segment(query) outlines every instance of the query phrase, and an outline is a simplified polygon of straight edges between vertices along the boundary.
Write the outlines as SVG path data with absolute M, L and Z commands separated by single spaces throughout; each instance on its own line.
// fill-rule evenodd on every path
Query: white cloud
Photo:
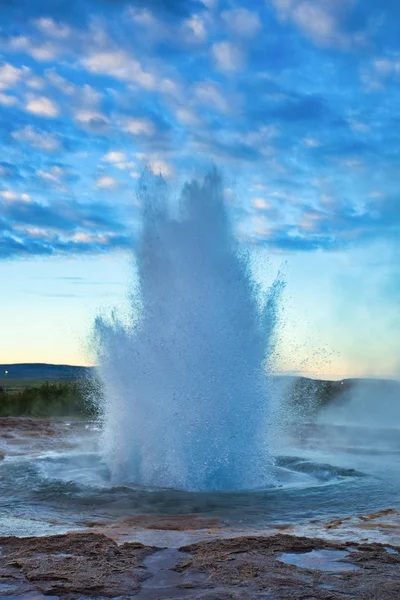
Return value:
M 318 46 L 335 47 L 343 49 L 348 49 L 365 41 L 363 34 L 359 33 L 351 34 L 342 30 L 342 22 L 348 11 L 354 3 L 355 0 L 268 0 L 275 8 L 281 20 L 291 22 L 300 29 L 302 33 Z
M 354 120 L 350 120 L 350 126 L 353 131 L 361 133 L 366 133 L 370 132 L 370 126 L 365 123 L 358 121 Z
M 123 152 L 115 151 L 111 151 L 107 153 L 107 154 L 103 156 L 102 160 L 106 162 L 113 163 L 125 162 L 127 159 L 127 155 Z
M 79 98 L 81 103 L 86 106 L 97 106 L 100 102 L 103 97 L 103 93 L 88 84 L 84 84 L 81 88 L 78 88 Z
M 310 148 L 316 148 L 321 146 L 321 142 L 317 138 L 311 137 L 307 137 L 302 139 L 302 141 L 304 145 Z
M 243 37 L 250 38 L 258 34 L 261 29 L 261 23 L 258 14 L 245 8 L 235 8 L 235 9 L 223 11 L 221 17 L 231 31 L 236 34 Z
M 112 176 L 103 175 L 99 177 L 98 177 L 96 181 L 96 187 L 100 189 L 110 190 L 115 189 L 120 186 L 120 182 Z
M 24 235 L 37 239 L 46 240 L 51 240 L 54 234 L 47 229 L 43 229 L 38 227 L 26 226 L 22 225 L 22 226 L 17 225 L 16 228 L 20 231 L 24 233 Z
M 12 133 L 12 137 L 18 141 L 25 143 L 35 148 L 49 152 L 56 152 L 62 149 L 62 145 L 60 139 L 51 134 L 44 131 L 39 131 L 30 126 L 25 126 L 24 128 L 17 130 Z
M 12 202 L 14 201 L 21 200 L 25 202 L 31 202 L 31 199 L 29 195 L 25 193 L 21 193 L 10 190 L 2 190 L 4 191 L 0 191 L 0 196 L 5 200 L 8 202 Z
M 5 90 L 13 87 L 20 82 L 22 78 L 23 78 L 30 73 L 30 69 L 26 67 L 18 68 L 8 63 L 6 63 L 0 66 L 0 90 Z
M 45 70 L 45 75 L 52 85 L 58 89 L 62 92 L 67 95 L 72 95 L 77 92 L 77 87 L 70 82 L 66 79 L 58 74 L 55 68 Z
M 0 196 L 6 200 L 10 201 L 17 200 L 19 196 L 19 194 L 10 190 L 5 190 L 0 192 Z
M 84 232 L 78 232 L 73 234 L 70 239 L 75 242 L 87 244 L 99 244 L 106 245 L 109 241 L 109 239 L 114 236 L 111 234 L 96 234 Z
M 254 207 L 259 210 L 270 210 L 274 209 L 274 206 L 269 202 L 263 198 L 257 197 L 253 198 L 252 202 Z
M 400 73 L 400 60 L 397 59 L 395 60 L 384 58 L 386 59 L 376 59 L 373 64 L 375 71 L 380 75 L 384 77 L 391 75 L 394 73 Z
M 42 95 L 41 97 L 31 97 L 28 101 L 26 106 L 26 110 L 31 113 L 39 116 L 43 116 L 49 118 L 56 118 L 59 114 L 59 108 L 57 104 L 51 99 Z
M 225 71 L 235 71 L 240 69 L 243 67 L 244 59 L 243 53 L 240 48 L 231 42 L 224 41 L 226 42 L 219 42 L 212 45 L 212 53 L 218 69 Z
M 369 91 L 382 90 L 387 79 L 393 78 L 398 81 L 400 74 L 400 56 L 396 55 L 394 56 L 375 59 L 369 67 L 362 70 L 361 73 L 361 80 Z
M 164 93 L 174 97 L 178 99 L 181 95 L 181 91 L 182 91 L 179 85 L 171 79 L 169 78 L 165 78 L 161 80 L 159 84 L 158 89 Z
M 204 42 L 207 38 L 207 33 L 204 22 L 199 15 L 192 15 L 189 19 L 184 20 L 184 27 L 190 35 L 193 40 Z
M 150 159 L 148 162 L 149 167 L 155 175 L 161 175 L 167 178 L 171 177 L 174 173 L 174 170 L 171 164 L 170 164 L 164 160 L 160 159 Z
M 377 190 L 370 192 L 369 197 L 370 197 L 374 199 L 380 199 L 384 198 L 386 194 L 384 192 Z
M 43 78 L 37 76 L 33 76 L 31 77 L 25 81 L 27 87 L 31 88 L 32 89 L 40 90 L 44 88 L 45 86 L 45 82 Z
M 0 103 L 1 105 L 10 107 L 11 106 L 16 106 L 18 103 L 18 99 L 14 96 L 1 93 L 0 94 Z
M 131 6 L 130 5 L 127 12 L 130 18 L 135 22 L 141 26 L 154 27 L 159 22 L 155 18 L 153 14 L 147 9 L 137 9 Z
M 120 170 L 128 170 L 136 167 L 136 163 L 128 158 L 128 157 L 124 152 L 118 151 L 111 151 L 102 157 L 102 161 L 110 163 L 114 167 Z
M 146 118 L 126 118 L 122 123 L 122 128 L 124 131 L 133 135 L 152 136 L 156 133 L 156 128 L 154 123 L 150 119 Z
M 216 85 L 210 82 L 203 82 L 196 85 L 194 89 L 194 93 L 197 100 L 208 107 L 216 109 L 222 112 L 226 112 L 229 110 L 229 106 L 226 100 Z
M 36 60 L 42 62 L 49 62 L 57 58 L 60 53 L 60 50 L 53 42 L 37 43 L 26 36 L 16 36 L 9 39 L 7 45 L 7 49 L 12 52 L 24 52 L 32 57 Z
M 70 36 L 72 31 L 71 28 L 64 24 L 60 23 L 56 23 L 52 18 L 47 18 L 44 17 L 37 19 L 34 23 L 39 30 L 46 35 L 53 37 L 57 39 L 65 39 Z
M 54 165 L 47 171 L 41 170 L 37 171 L 37 175 L 42 179 L 48 183 L 52 184 L 61 189 L 65 190 L 65 187 L 63 181 L 66 175 L 65 169 L 59 166 Z
M 75 114 L 75 118 L 81 125 L 88 126 L 94 126 L 99 125 L 103 127 L 108 125 L 109 121 L 105 115 L 99 111 L 90 109 L 82 108 L 84 109 L 78 109 Z
M 120 80 L 135 83 L 146 89 L 154 89 L 156 85 L 156 79 L 152 74 L 144 71 L 140 63 L 124 50 L 116 50 L 114 51 L 99 51 L 94 53 L 82 60 L 82 65 L 90 72 L 110 76 Z
M 198 125 L 201 121 L 199 117 L 191 110 L 188 108 L 184 107 L 180 107 L 176 109 L 176 116 L 179 121 L 186 125 L 194 125 L 192 126 Z
M 50 62 L 54 60 L 58 57 L 60 52 L 57 47 L 50 43 L 46 43 L 41 45 L 36 46 L 32 45 L 26 52 L 38 61 L 43 62 Z
M 125 162 L 121 162 L 117 163 L 116 162 L 114 166 L 120 170 L 127 170 L 138 167 L 134 161 L 127 161 Z

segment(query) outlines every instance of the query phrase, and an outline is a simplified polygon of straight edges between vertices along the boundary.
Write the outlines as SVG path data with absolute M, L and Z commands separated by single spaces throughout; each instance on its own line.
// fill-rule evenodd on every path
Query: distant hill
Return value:
M 298 377 L 290 375 L 280 375 L 273 378 L 278 386 L 289 386 L 294 389 L 292 390 L 300 395 L 309 394 L 317 391 L 327 399 L 331 397 L 336 397 L 355 387 L 364 387 L 377 392 L 382 390 L 400 393 L 400 382 L 396 380 L 361 378 L 344 379 L 340 381 L 316 380 L 304 377 Z M 87 367 L 68 365 L 61 365 L 41 363 L 23 363 L 19 364 L 0 364 L 0 380 L 8 379 L 51 380 L 66 380 L 79 379 L 87 376 L 93 374 L 94 367 Z M 4 373 L 8 370 L 8 374 Z
M 278 419 L 287 414 L 299 426 L 320 418 L 332 423 L 337 423 L 389 428 L 400 427 L 400 381 L 392 380 L 360 378 L 337 381 L 318 380 L 302 377 L 283 375 L 272 378 L 268 392 L 278 410 Z M 90 385 L 100 385 L 96 390 L 97 396 L 101 395 L 101 384 L 94 375 L 94 367 L 34 363 L 32 364 L 0 364 L 0 415 L 5 416 L 29 415 L 34 416 L 46 416 L 66 414 L 84 414 L 80 401 L 87 396 Z M 48 413 L 42 409 L 44 405 L 53 411 Z M 62 403 L 59 396 L 60 391 L 63 399 Z
M 8 379 L 19 380 L 27 379 L 32 380 L 70 380 L 83 378 L 92 373 L 94 367 L 86 367 L 66 365 L 59 365 L 40 363 L 26 363 L 22 364 L 0 364 L 0 382 Z

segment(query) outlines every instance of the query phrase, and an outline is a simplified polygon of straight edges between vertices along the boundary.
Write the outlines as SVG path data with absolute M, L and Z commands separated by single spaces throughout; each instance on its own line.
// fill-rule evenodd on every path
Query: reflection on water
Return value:
M 340 550 L 317 549 L 309 552 L 283 553 L 277 556 L 278 560 L 288 564 L 307 569 L 315 569 L 320 571 L 339 572 L 354 571 L 360 568 L 356 565 L 342 560 L 349 557 L 349 552 Z

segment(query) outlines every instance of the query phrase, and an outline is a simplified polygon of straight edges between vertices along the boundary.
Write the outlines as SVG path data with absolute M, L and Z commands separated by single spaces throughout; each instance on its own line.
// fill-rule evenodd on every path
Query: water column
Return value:
M 282 285 L 279 279 L 262 298 L 251 274 L 247 254 L 239 249 L 231 228 L 224 203 L 222 183 L 217 171 L 213 170 L 201 184 L 195 181 L 185 185 L 181 194 L 179 218 L 172 217 L 169 207 L 166 185 L 161 178 L 143 182 L 139 191 L 143 212 L 143 226 L 139 249 L 136 255 L 139 283 L 130 296 L 130 322 L 123 323 L 115 316 L 110 320 L 98 318 L 95 324 L 98 353 L 98 371 L 105 390 L 103 443 L 104 455 L 115 482 L 134 482 L 148 486 L 163 486 L 191 490 L 231 490 L 263 487 L 269 483 L 271 467 L 267 435 L 268 405 L 268 362 L 276 317 L 276 307 Z

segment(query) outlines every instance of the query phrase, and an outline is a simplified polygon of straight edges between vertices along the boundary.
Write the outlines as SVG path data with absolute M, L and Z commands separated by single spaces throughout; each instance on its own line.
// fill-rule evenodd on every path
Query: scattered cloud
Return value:
M 222 11 L 221 16 L 222 20 L 226 23 L 227 28 L 233 33 L 245 38 L 251 38 L 259 34 L 262 28 L 262 24 L 260 19 L 258 13 L 241 7 L 233 9 Z
M 25 53 L 37 61 L 42 62 L 50 62 L 55 60 L 60 54 L 60 48 L 53 42 L 49 41 L 43 42 L 34 40 L 34 39 L 24 35 L 17 36 L 11 37 L 7 40 L 7 51 L 15 53 Z
M 207 38 L 207 32 L 205 26 L 204 20 L 198 15 L 193 15 L 193 16 L 186 20 L 185 19 L 184 26 L 189 34 L 191 39 L 194 39 L 195 41 L 204 42 Z
M 37 171 L 37 176 L 45 182 L 63 191 L 67 190 L 66 189 L 66 180 L 68 176 L 67 172 L 65 168 L 59 165 L 52 165 L 46 170 L 41 169 Z
M 161 175 L 166 178 L 172 177 L 174 173 L 174 170 L 171 164 L 164 160 L 155 158 L 151 158 L 148 162 L 148 165 L 152 171 L 154 175 Z
M 62 93 L 69 96 L 75 94 L 78 88 L 65 78 L 58 74 L 57 70 L 53 67 L 46 70 L 45 75 L 48 81 Z
M 148 118 L 127 118 L 122 121 L 121 127 L 123 131 L 132 135 L 137 136 L 145 136 L 147 137 L 154 136 L 156 132 L 156 127 L 152 120 Z
M 108 190 L 112 190 L 118 188 L 120 184 L 120 182 L 115 178 L 111 176 L 107 175 L 102 175 L 96 179 L 96 187 L 100 189 Z
M 42 17 L 34 21 L 34 23 L 38 30 L 40 30 L 43 34 L 56 39 L 66 39 L 70 37 L 72 33 L 72 29 L 67 25 L 63 23 L 57 23 L 54 19 L 47 17 Z
M 132 169 L 136 167 L 136 162 L 128 157 L 126 153 L 119 151 L 110 151 L 102 157 L 102 161 L 108 163 L 117 169 L 122 170 L 128 170 Z
M 23 67 L 19 68 L 14 66 L 9 63 L 5 63 L 0 66 L 0 90 L 6 90 L 10 89 L 14 87 L 25 77 L 31 72 L 27 67 Z
M 122 81 L 134 83 L 146 89 L 154 89 L 156 86 L 156 79 L 154 75 L 144 70 L 139 61 L 132 57 L 129 53 L 124 50 L 117 49 L 113 51 L 100 51 L 94 52 L 82 60 L 82 66 L 88 71 L 95 74 L 108 76 Z
M 18 141 L 27 144 L 32 147 L 47 152 L 57 152 L 61 150 L 63 146 L 60 136 L 48 132 L 43 130 L 39 130 L 30 125 L 28 125 L 12 132 L 12 137 Z
M 127 161 L 127 156 L 124 152 L 116 151 L 110 151 L 105 155 L 103 157 L 103 161 L 111 163 L 116 164 Z
M 0 190 L 0 197 L 4 200 L 8 202 L 18 201 L 25 202 L 31 202 L 31 199 L 29 195 L 25 193 L 22 193 L 11 190 Z
M 101 112 L 97 110 L 88 108 L 84 108 L 82 109 L 78 109 L 75 113 L 75 118 L 77 122 L 81 125 L 98 131 L 102 131 L 108 127 L 109 123 L 109 119 Z
M 18 98 L 12 95 L 0 93 L 0 104 L 4 106 L 9 106 L 7 107 L 15 106 L 19 104 Z
M 194 95 L 197 100 L 202 104 L 211 109 L 213 108 L 219 111 L 224 112 L 228 112 L 230 108 L 227 100 L 224 96 L 221 90 L 218 85 L 210 81 L 207 81 L 196 84 L 194 88 Z
M 365 35 L 363 31 L 345 29 L 343 25 L 354 5 L 354 0 L 311 0 L 270 0 L 271 4 L 274 6 L 281 21 L 292 23 L 310 40 L 318 46 L 335 48 L 346 50 L 365 44 Z
M 144 165 L 170 179 L 181 174 L 202 172 L 215 160 L 241 187 L 230 206 L 238 220 L 250 219 L 255 242 L 289 250 L 335 249 L 338 244 L 357 244 L 374 235 L 381 236 L 397 228 L 394 207 L 387 202 L 396 195 L 398 150 L 396 106 L 398 102 L 400 71 L 400 45 L 394 25 L 400 17 L 400 7 L 382 7 L 377 0 L 368 0 L 368 7 L 355 0 L 267 0 L 263 3 L 163 0 L 153 2 L 94 0 L 89 3 L 60 3 L 50 6 L 47 0 L 15 0 L 4 5 L 0 49 L 0 128 L 4 161 L 0 163 L 1 190 L 0 201 L 14 208 L 14 214 L 1 218 L 2 233 L 16 252 L 75 252 L 82 248 L 120 247 L 110 234 L 121 235 L 121 220 L 108 213 L 111 225 L 98 232 L 87 226 L 53 229 L 57 215 L 65 221 L 72 205 L 65 202 L 74 193 L 83 199 L 103 198 L 110 202 L 116 188 L 121 206 L 131 203 L 131 191 Z M 53 226 L 39 225 L 38 214 L 47 223 L 50 212 Z M 22 193 L 36 200 L 24 203 Z M 50 231 L 46 241 L 38 230 Z M 17 220 L 22 214 L 33 222 Z M 14 18 L 24 13 L 24 23 Z
M 217 68 L 222 71 L 227 71 L 227 72 L 240 70 L 244 65 L 244 55 L 241 49 L 233 42 L 225 41 L 216 43 L 212 47 L 212 54 Z
M 26 110 L 31 113 L 35 115 L 44 117 L 49 118 L 54 118 L 59 116 L 60 112 L 57 103 L 53 100 L 45 96 L 35 97 L 31 96 L 28 100 L 26 106 Z

